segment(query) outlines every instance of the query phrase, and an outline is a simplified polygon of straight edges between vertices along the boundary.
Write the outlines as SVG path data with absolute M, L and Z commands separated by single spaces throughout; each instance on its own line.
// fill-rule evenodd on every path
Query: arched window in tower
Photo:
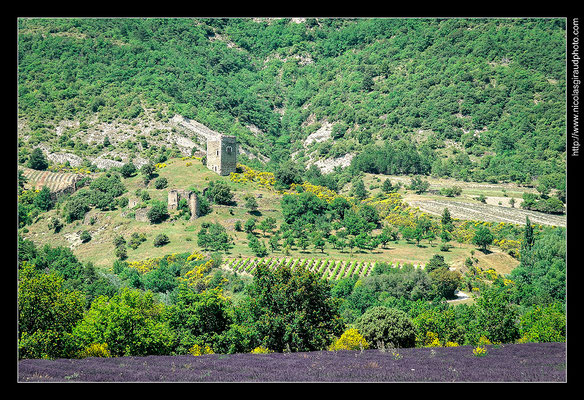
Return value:
M 232 152 L 232 148 L 231 146 L 227 146 L 226 149 L 227 154 L 231 154 Z

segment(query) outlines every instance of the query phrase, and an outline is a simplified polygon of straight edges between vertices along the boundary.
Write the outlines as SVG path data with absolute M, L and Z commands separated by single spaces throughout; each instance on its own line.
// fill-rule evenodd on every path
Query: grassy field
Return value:
M 137 190 L 147 191 L 151 199 L 166 201 L 169 189 L 195 189 L 202 191 L 212 180 L 220 180 L 229 184 L 234 192 L 235 206 L 212 205 L 212 212 L 191 222 L 183 219 L 173 219 L 173 210 L 169 220 L 160 224 L 152 224 L 135 220 L 127 208 L 110 211 L 91 210 L 84 220 L 65 225 L 59 233 L 54 233 L 47 228 L 50 218 L 56 216 L 62 219 L 58 209 L 52 210 L 29 227 L 25 236 L 40 245 L 47 243 L 71 247 L 82 261 L 92 261 L 97 267 L 110 268 L 115 260 L 113 238 L 120 234 L 128 241 L 133 232 L 144 233 L 147 239 L 136 249 L 127 248 L 128 262 L 175 253 L 202 251 L 197 245 L 197 234 L 203 222 L 220 222 L 234 241 L 234 247 L 222 255 L 226 262 L 234 258 L 255 257 L 247 245 L 247 233 L 234 230 L 236 221 L 243 223 L 252 216 L 259 220 L 269 216 L 275 218 L 279 227 L 283 220 L 280 203 L 282 195 L 251 182 L 237 183 L 211 172 L 196 159 L 173 159 L 166 162 L 166 167 L 157 170 L 159 175 L 168 179 L 168 188 L 156 190 L 152 182 L 145 188 L 140 175 L 123 180 L 127 192 L 122 195 L 135 200 Z M 448 264 L 462 272 L 465 260 L 474 249 L 474 257 L 479 259 L 479 267 L 493 268 L 500 273 L 507 273 L 518 264 L 517 260 L 495 247 L 487 254 L 478 251 L 474 245 L 451 242 L 453 246 L 447 253 L 439 251 L 437 239 L 432 245 L 425 240 L 418 245 L 402 240 L 389 242 L 385 248 L 379 247 L 371 251 L 343 250 L 332 249 L 329 243 L 322 252 L 311 247 L 305 250 L 294 248 L 286 256 L 282 250 L 271 253 L 268 257 L 305 258 L 325 258 L 344 261 L 357 260 L 372 262 L 409 263 L 422 266 L 435 254 L 440 253 Z M 249 193 L 256 196 L 259 207 L 256 215 L 251 215 L 244 206 L 243 196 Z M 171 242 L 161 247 L 154 247 L 153 240 L 161 232 L 169 236 Z M 400 191 L 405 199 L 422 198 L 430 200 L 436 197 L 445 197 L 432 194 L 417 197 L 403 187 Z M 368 188 L 377 184 L 381 185 L 376 176 L 367 175 L 365 181 Z M 81 243 L 79 236 L 84 229 L 90 232 L 92 239 L 86 243 Z M 269 237 L 256 230 L 260 239 L 267 243 Z M 485 191 L 496 192 L 496 185 L 488 185 Z M 379 189 L 374 188 L 369 191 L 373 194 Z M 91 225 L 92 216 L 95 222 Z

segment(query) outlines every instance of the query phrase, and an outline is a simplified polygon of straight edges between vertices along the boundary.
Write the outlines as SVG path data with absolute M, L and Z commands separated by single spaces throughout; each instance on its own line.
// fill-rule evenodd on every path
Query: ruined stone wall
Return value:
M 168 192 L 168 209 L 178 209 L 178 204 L 181 199 L 186 199 L 191 213 L 190 221 L 196 219 L 200 214 L 200 210 L 199 201 L 197 196 L 195 192 L 184 190 L 173 189 Z

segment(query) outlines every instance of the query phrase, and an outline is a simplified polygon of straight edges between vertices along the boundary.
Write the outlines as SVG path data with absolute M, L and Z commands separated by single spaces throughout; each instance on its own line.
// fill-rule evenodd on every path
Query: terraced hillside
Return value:
M 75 173 L 59 173 L 48 171 L 40 171 L 28 168 L 22 168 L 23 174 L 27 181 L 25 187 L 39 190 L 46 185 L 52 193 L 73 192 L 75 189 L 76 182 L 80 179 L 80 175 Z
M 483 204 L 475 204 L 457 201 L 441 200 L 424 200 L 422 201 L 411 201 L 410 205 L 424 211 L 435 215 L 439 215 L 443 212 L 444 208 L 448 208 L 453 218 L 468 220 L 476 220 L 496 222 L 501 222 L 517 224 L 524 224 L 527 216 L 532 223 L 554 226 L 566 226 L 566 215 L 555 215 L 520 209 Z

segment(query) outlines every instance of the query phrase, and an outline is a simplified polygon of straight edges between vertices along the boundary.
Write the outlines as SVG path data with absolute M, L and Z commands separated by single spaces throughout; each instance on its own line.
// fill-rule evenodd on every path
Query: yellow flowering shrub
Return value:
M 187 262 L 194 260 L 196 261 L 201 260 L 206 258 L 206 256 L 201 253 L 199 253 L 196 251 L 195 250 L 192 254 L 187 257 Z
M 487 355 L 487 350 L 486 348 L 481 346 L 477 346 L 477 347 L 473 349 L 473 355 L 479 357 Z
M 480 346 L 493 345 L 493 344 L 486 336 L 482 335 L 479 339 L 478 342 L 478 346 Z
M 517 240 L 500 239 L 494 239 L 493 242 L 494 245 L 497 246 L 508 253 L 509 254 L 515 257 L 519 257 L 520 251 L 521 241 Z
M 516 283 L 514 281 L 506 278 L 504 278 L 503 281 L 504 285 L 507 286 L 512 286 Z
M 241 164 L 237 164 L 237 167 L 242 169 L 244 171 L 241 173 L 230 173 L 230 180 L 233 182 L 253 182 L 258 183 L 260 187 L 264 187 L 272 190 L 275 183 L 275 177 L 273 173 L 269 172 L 264 172 L 255 170 L 245 165 Z
M 151 271 L 157 267 L 159 263 L 162 258 L 158 257 L 160 258 L 149 258 L 144 260 L 134 261 L 128 263 L 128 267 L 136 269 L 139 272 L 143 274 L 147 273 Z
M 393 213 L 399 213 L 404 212 L 409 215 L 412 209 L 408 209 L 408 205 L 404 202 L 402 196 L 398 193 L 389 193 L 391 194 L 386 194 L 381 198 L 368 198 L 362 201 L 362 203 L 367 204 L 375 208 L 379 214 L 380 218 L 384 218 Z
M 78 174 L 83 174 L 87 175 L 92 174 L 90 170 L 84 167 L 75 167 L 67 166 L 64 164 L 55 164 L 57 165 L 52 165 L 48 167 L 48 171 L 67 173 L 65 172 L 70 172 Z
M 472 228 L 468 227 L 468 224 L 463 223 L 462 225 L 456 226 L 453 232 L 453 238 L 460 243 L 470 243 L 475 234 L 475 230 Z
M 194 267 L 183 276 L 179 278 L 181 281 L 186 282 L 188 286 L 194 287 L 198 286 L 205 285 L 205 275 L 213 266 L 213 260 L 211 259 L 206 262 L 201 264 Z
M 486 279 L 492 281 L 496 280 L 498 276 L 497 272 L 494 269 L 490 268 L 489 269 L 482 271 L 480 271 L 480 276 L 484 279 Z
M 260 346 L 255 348 L 250 352 L 253 354 L 267 354 L 271 352 L 270 350 L 263 346 Z
M 84 349 L 79 352 L 78 355 L 79 358 L 94 357 L 100 357 L 107 358 L 112 357 L 108 347 L 107 343 L 93 343 L 88 346 Z
M 427 333 L 426 331 L 426 336 L 424 342 L 424 346 L 427 347 L 441 347 L 441 343 L 439 339 L 438 334 L 433 332 L 428 331 Z
M 165 163 L 156 163 L 155 166 L 156 169 L 159 169 L 167 167 L 167 164 Z
M 199 356 L 207 354 L 215 354 L 209 345 L 200 346 L 202 345 L 195 344 L 189 349 L 189 353 L 194 356 Z
M 302 187 L 305 192 L 309 192 L 315 194 L 319 198 L 326 201 L 328 204 L 332 201 L 337 197 L 343 197 L 338 194 L 334 191 L 324 186 L 314 185 L 308 182 L 304 181 L 302 184 L 298 184 L 292 183 L 290 187 L 290 192 L 286 193 L 292 194 L 297 193 L 296 187 Z
M 363 336 L 359 333 L 357 329 L 351 328 L 345 331 L 342 335 L 329 346 L 329 351 L 348 350 L 356 350 L 367 349 L 369 345 Z

